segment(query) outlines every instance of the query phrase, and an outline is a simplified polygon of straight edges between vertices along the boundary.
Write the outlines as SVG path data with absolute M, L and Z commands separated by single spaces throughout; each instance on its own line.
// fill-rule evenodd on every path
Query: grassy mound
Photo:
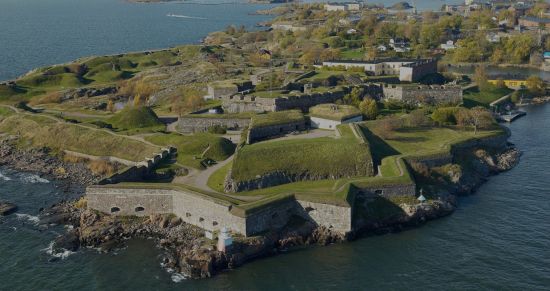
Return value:
M 36 147 L 45 146 L 58 151 L 65 150 L 69 150 L 97 156 L 113 156 L 133 161 L 140 161 L 160 151 L 159 148 L 154 147 L 138 141 L 118 136 L 114 136 L 104 131 L 90 129 L 71 124 L 56 122 L 52 120 L 38 115 L 34 116 L 13 115 L 4 119 L 0 124 L 0 131 L 12 134 L 20 134 L 23 140 Z
M 127 106 L 126 108 L 118 112 L 112 117 L 106 120 L 106 122 L 111 124 L 115 128 L 121 130 L 125 130 L 139 128 L 145 128 L 152 127 L 163 126 L 154 112 L 150 107 L 143 106 L 135 107 L 131 106 Z
M 196 168 L 203 168 L 200 162 L 206 159 L 211 159 L 217 161 L 221 161 L 226 159 L 234 153 L 235 149 L 235 145 L 225 138 L 210 134 L 205 133 L 202 133 L 188 136 L 177 134 L 157 134 L 145 137 L 149 142 L 163 146 L 175 146 L 178 150 L 178 157 L 177 159 L 179 163 Z
M 302 113 L 298 110 L 289 110 L 287 111 L 272 112 L 264 114 L 259 114 L 252 117 L 251 123 L 250 127 L 252 128 L 284 124 L 292 122 L 297 122 L 304 121 L 305 119 Z
M 78 87 L 82 86 L 86 84 L 85 80 L 76 75 L 72 73 L 67 73 L 63 72 L 58 74 L 38 74 L 30 76 L 18 81 L 18 85 L 30 87 L 58 87 L 71 88 Z
M 479 106 L 489 107 L 490 103 L 506 95 L 510 94 L 513 90 L 506 88 L 499 88 L 493 85 L 487 85 L 488 88 L 482 91 L 480 91 L 478 87 L 471 88 L 464 91 L 464 106 L 468 108 Z
M 233 163 L 232 176 L 236 181 L 247 181 L 256 179 L 257 177 L 277 172 L 282 172 L 288 175 L 308 176 L 314 179 L 319 179 L 361 176 L 369 176 L 373 175 L 371 152 L 368 145 L 359 141 L 351 132 L 347 132 L 339 139 L 330 138 L 304 139 L 260 143 L 246 146 L 242 148 Z

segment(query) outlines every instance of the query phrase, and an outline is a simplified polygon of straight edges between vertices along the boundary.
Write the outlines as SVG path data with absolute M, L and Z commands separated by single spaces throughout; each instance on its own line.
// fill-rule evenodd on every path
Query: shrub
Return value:
M 77 163 L 84 162 L 88 161 L 88 159 L 69 154 L 65 154 L 63 157 L 63 161 L 69 163 Z
M 104 128 L 111 129 L 113 128 L 111 124 L 105 122 L 103 121 L 98 120 L 94 121 L 90 122 L 90 123 L 99 127 L 100 128 Z
M 113 165 L 106 161 L 102 160 L 94 160 L 89 163 L 88 167 L 92 172 L 93 174 L 98 175 L 107 175 L 107 176 L 111 175 L 115 172 L 115 168 Z
M 208 128 L 208 132 L 214 134 L 223 134 L 227 133 L 227 129 L 226 126 L 217 125 L 213 125 Z
M 51 92 L 37 99 L 35 99 L 31 100 L 30 104 L 32 105 L 45 104 L 57 103 L 61 103 L 63 95 L 61 92 Z
M 438 108 L 433 112 L 431 116 L 432 120 L 436 122 L 439 126 L 446 125 L 453 125 L 457 123 L 456 115 L 460 108 L 456 107 L 441 107 L 439 108 Z
M 87 199 L 85 197 L 81 197 L 78 201 L 76 201 L 74 205 L 75 207 L 75 208 L 79 209 L 83 209 L 87 208 Z

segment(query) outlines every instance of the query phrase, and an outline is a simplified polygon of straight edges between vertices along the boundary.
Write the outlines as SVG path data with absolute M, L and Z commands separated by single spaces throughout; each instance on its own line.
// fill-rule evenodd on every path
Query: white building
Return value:
M 456 49 L 456 46 L 452 40 L 450 40 L 445 43 L 440 45 L 441 49 L 448 50 Z

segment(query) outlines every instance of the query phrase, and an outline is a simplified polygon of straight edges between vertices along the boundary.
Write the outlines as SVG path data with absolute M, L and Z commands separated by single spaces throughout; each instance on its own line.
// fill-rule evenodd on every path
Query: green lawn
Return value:
M 225 165 L 212 174 L 209 178 L 207 182 L 207 185 L 212 189 L 219 192 L 224 192 L 224 184 L 225 178 L 228 172 L 231 168 L 232 166 L 232 162 L 230 162 Z
M 191 135 L 167 134 L 157 133 L 157 134 L 146 136 L 145 139 L 150 142 L 163 146 L 175 146 L 178 150 L 178 162 L 184 165 L 199 169 L 205 168 L 200 162 L 206 159 L 211 159 L 217 161 L 221 161 L 226 159 L 234 153 L 235 145 L 225 138 L 211 134 L 202 133 Z
M 91 155 L 100 156 L 113 156 L 132 161 L 142 161 L 146 158 L 149 158 L 160 151 L 160 147 L 154 147 L 138 141 L 122 137 L 112 135 L 102 130 L 94 130 L 81 127 L 73 124 L 61 122 L 57 122 L 39 115 L 28 116 L 28 115 L 11 115 L 0 122 L 0 131 L 12 134 L 20 134 L 23 140 L 28 142 L 32 146 L 37 147 L 46 146 L 58 151 L 65 150 L 69 150 Z
M 346 49 L 341 51 L 341 58 L 345 60 L 362 60 L 365 55 L 366 51 L 362 49 Z
M 251 121 L 250 128 L 253 128 L 269 126 L 283 124 L 294 122 L 298 122 L 305 121 L 305 118 L 302 113 L 298 110 L 289 110 L 287 111 L 269 112 L 269 113 L 254 115 Z
M 506 88 L 498 88 L 492 85 L 489 85 L 487 90 L 480 91 L 478 87 L 474 87 L 464 91 L 464 107 L 471 108 L 477 106 L 481 106 L 488 107 L 490 103 L 506 95 L 510 94 L 513 90 Z
M 240 150 L 233 163 L 232 176 L 237 181 L 253 180 L 258 176 L 276 172 L 283 172 L 289 175 L 308 176 L 313 179 L 320 179 L 328 177 L 340 177 L 373 176 L 373 171 L 370 150 L 368 144 L 362 143 L 349 131 L 345 131 L 342 137 L 337 139 L 328 137 L 311 139 L 300 139 L 259 143 L 245 146 Z

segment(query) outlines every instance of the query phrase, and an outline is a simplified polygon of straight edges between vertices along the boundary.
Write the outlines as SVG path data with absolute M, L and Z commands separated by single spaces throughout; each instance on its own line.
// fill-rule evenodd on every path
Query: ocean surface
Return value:
M 53 239 L 63 231 L 62 227 L 44 230 L 36 226 L 36 216 L 39 208 L 68 197 L 56 188 L 56 183 L 46 181 L 32 174 L 15 172 L 0 167 L 0 198 L 20 205 L 19 213 L 0 219 L 0 290 L 161 290 L 184 289 L 196 290 L 215 289 L 254 290 L 401 290 L 406 289 L 443 290 L 550 290 L 550 156 L 547 151 L 550 140 L 550 104 L 526 109 L 529 114 L 510 125 L 513 134 L 511 140 L 523 153 L 521 163 L 511 171 L 492 177 L 475 195 L 459 198 L 459 208 L 451 216 L 430 222 L 421 227 L 398 233 L 364 238 L 357 241 L 325 247 L 306 248 L 249 263 L 242 267 L 205 280 L 186 280 L 161 268 L 159 253 L 148 240 L 132 240 L 128 247 L 113 254 L 99 254 L 96 250 L 90 249 L 56 258 L 48 254 L 48 247 Z
M 243 25 L 252 29 L 258 23 L 271 18 L 271 16 L 249 15 L 260 9 L 266 9 L 274 5 L 245 4 L 245 0 L 190 0 L 185 2 L 169 3 L 135 4 L 120 0 L 0 0 L 0 80 L 13 79 L 37 67 L 68 62 L 78 58 L 93 55 L 102 55 L 162 48 L 191 43 L 197 43 L 210 32 L 221 30 L 230 25 Z M 418 10 L 438 9 L 445 3 L 458 3 L 462 0 L 417 0 Z M 397 0 L 384 1 L 370 0 L 366 3 L 382 3 L 388 6 L 401 1 Z M 167 17 L 167 14 L 183 15 L 189 17 Z

